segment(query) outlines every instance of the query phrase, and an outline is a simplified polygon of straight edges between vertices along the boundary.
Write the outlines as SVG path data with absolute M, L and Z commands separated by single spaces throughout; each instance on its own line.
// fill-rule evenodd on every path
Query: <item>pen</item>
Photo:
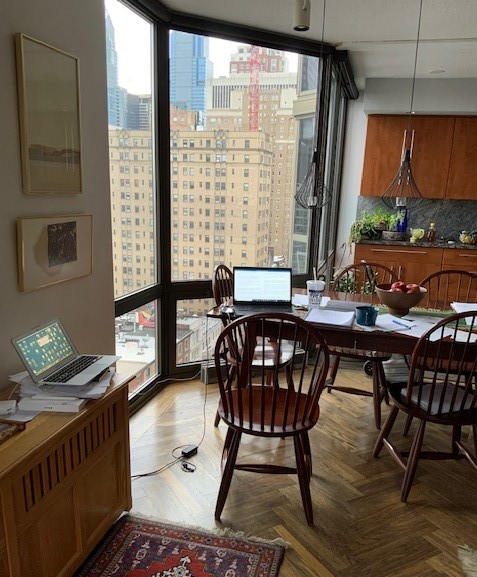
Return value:
M 396 324 L 406 328 L 409 329 L 411 328 L 411 325 L 406 324 L 400 321 L 393 319 L 392 322 Z

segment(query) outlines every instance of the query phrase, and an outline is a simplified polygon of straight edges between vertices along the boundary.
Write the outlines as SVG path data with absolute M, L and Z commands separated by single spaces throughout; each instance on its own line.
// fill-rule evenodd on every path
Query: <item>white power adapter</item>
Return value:
M 0 401 L 0 415 L 9 415 L 15 413 L 17 409 L 17 404 L 16 400 L 8 400 L 4 401 Z

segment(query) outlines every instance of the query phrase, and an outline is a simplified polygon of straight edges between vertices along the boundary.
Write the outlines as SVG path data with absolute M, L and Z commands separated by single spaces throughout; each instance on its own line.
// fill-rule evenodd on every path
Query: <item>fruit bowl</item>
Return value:
M 375 287 L 380 302 L 388 307 L 389 313 L 396 315 L 403 316 L 407 314 L 411 308 L 417 305 L 424 297 L 428 290 L 423 287 L 419 287 L 418 285 L 412 285 L 415 292 L 406 292 L 391 290 L 391 284 L 380 284 Z

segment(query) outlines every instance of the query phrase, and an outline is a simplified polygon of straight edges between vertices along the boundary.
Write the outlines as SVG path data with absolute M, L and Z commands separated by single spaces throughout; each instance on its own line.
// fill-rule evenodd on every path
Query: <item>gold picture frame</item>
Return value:
M 92 242 L 93 220 L 92 214 L 72 214 L 68 215 L 37 217 L 21 217 L 17 219 L 18 275 L 18 287 L 21 292 L 27 292 L 76 278 L 92 274 Z
M 82 194 L 82 181 L 79 88 L 79 63 L 78 58 L 18 32 L 15 36 L 22 172 L 23 190 L 26 195 Z

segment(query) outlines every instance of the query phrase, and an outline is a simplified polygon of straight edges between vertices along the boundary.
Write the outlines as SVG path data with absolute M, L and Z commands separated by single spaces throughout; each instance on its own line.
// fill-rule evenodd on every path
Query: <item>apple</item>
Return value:
M 399 289 L 399 292 L 406 292 L 406 283 L 405 283 L 401 281 L 395 281 L 391 286 L 391 290 L 395 289 Z M 397 291 L 392 291 L 395 292 Z
M 394 287 L 393 289 L 393 286 L 390 290 L 390 292 L 398 292 L 402 293 L 404 292 L 403 289 L 402 289 L 398 287 Z
M 406 284 L 407 292 L 412 293 L 418 293 L 420 292 L 420 288 L 419 285 L 415 284 L 408 284 L 407 286 Z

